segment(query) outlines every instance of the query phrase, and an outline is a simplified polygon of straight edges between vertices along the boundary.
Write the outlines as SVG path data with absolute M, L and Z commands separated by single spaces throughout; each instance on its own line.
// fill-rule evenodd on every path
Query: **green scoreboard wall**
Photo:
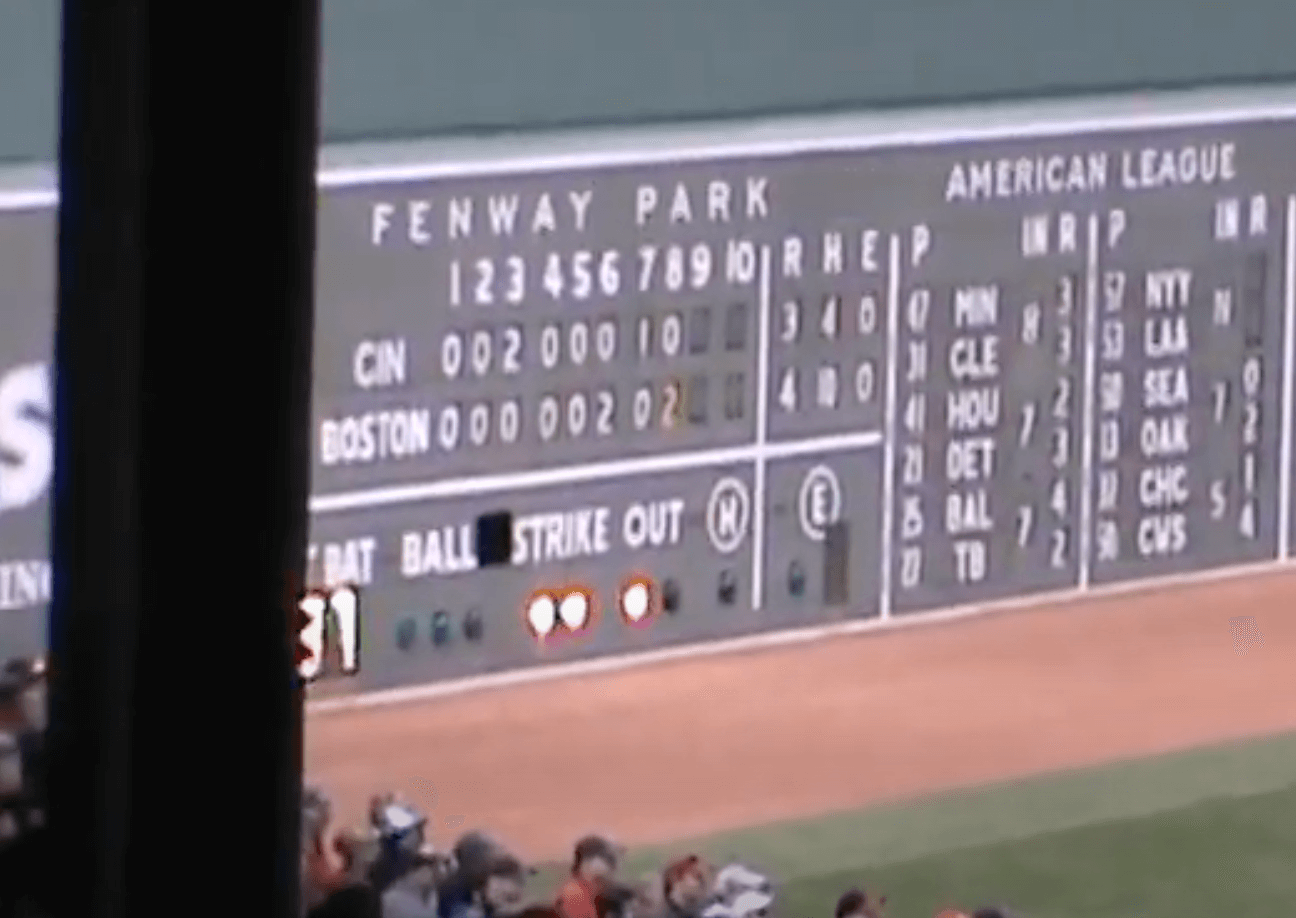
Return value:
M 1284 0 L 1177 0 L 1173 3 L 1121 0 L 644 0 L 635 3 L 611 0 L 325 0 L 323 75 L 325 142 L 423 137 L 469 131 L 491 131 L 860 108 L 1281 79 L 1296 76 L 1296 5 Z M 58 12 L 56 0 L 9 0 L 0 6 L 0 161 L 49 160 L 55 148 Z

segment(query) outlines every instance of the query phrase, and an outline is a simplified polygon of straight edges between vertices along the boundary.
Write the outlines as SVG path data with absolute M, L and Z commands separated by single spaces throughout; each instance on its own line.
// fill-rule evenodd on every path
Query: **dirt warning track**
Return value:
M 1296 574 L 1284 573 L 1061 605 L 744 653 L 670 662 L 621 672 L 526 684 L 419 702 L 310 715 L 306 723 L 307 774 L 333 794 L 344 822 L 361 821 L 370 793 L 397 789 L 431 814 L 436 840 L 446 842 L 459 825 L 488 826 L 532 858 L 564 857 L 577 834 L 602 829 L 631 844 L 655 843 L 771 821 L 808 816 L 956 787 L 1296 728 Z M 1236 640 L 1230 617 L 1252 615 L 1262 639 Z

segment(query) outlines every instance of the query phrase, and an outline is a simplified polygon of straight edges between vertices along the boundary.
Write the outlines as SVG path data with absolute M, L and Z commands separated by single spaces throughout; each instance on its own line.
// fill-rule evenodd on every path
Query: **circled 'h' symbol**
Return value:
M 746 484 L 738 478 L 726 477 L 717 482 L 712 491 L 707 505 L 706 522 L 709 539 L 716 550 L 722 554 L 731 554 L 739 548 L 744 540 L 749 526 L 751 511 L 751 500 Z

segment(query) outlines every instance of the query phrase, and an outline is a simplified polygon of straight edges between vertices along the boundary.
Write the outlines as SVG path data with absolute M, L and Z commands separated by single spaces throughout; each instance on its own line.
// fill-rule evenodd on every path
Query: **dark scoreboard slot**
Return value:
M 1269 275 L 1267 252 L 1254 252 L 1247 256 L 1242 287 L 1242 301 L 1244 328 L 1244 343 L 1247 348 L 1254 348 L 1262 345 L 1265 333 Z
M 823 546 L 823 602 L 825 606 L 833 607 L 845 605 L 850 599 L 850 527 L 847 521 L 839 521 L 826 527 Z
M 478 566 L 484 568 L 510 565 L 513 552 L 513 514 L 507 511 L 499 511 L 481 515 L 476 519 L 475 534 L 475 550 Z

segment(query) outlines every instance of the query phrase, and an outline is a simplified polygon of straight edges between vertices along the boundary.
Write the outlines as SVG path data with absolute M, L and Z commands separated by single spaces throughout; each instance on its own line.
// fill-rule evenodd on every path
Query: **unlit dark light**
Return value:
M 803 596 L 806 588 L 806 573 L 804 568 L 799 561 L 794 561 L 789 565 L 787 583 L 788 592 L 791 596 L 799 598 Z
M 429 615 L 429 638 L 432 645 L 438 648 L 442 648 L 452 643 L 454 636 L 454 623 L 451 614 L 444 610 L 438 610 Z M 398 649 L 405 652 L 411 651 L 418 641 L 419 628 L 415 618 L 408 617 L 397 622 L 395 630 L 395 643 Z M 484 621 L 480 610 L 473 606 L 465 615 L 462 622 L 462 635 L 467 641 L 474 642 L 481 640 L 484 634 Z
M 398 648 L 403 651 L 409 651 L 412 647 L 415 641 L 417 634 L 417 626 L 412 618 L 407 618 L 400 621 L 396 627 L 395 640 Z
M 450 640 L 451 625 L 449 615 L 446 611 L 438 610 L 431 617 L 431 640 L 434 645 L 440 647 L 446 645 Z
M 472 642 L 480 641 L 483 636 L 484 630 L 484 622 L 481 610 L 475 607 L 468 610 L 465 616 L 463 624 L 463 632 L 466 639 Z
M 677 581 L 672 578 L 668 578 L 663 582 L 662 593 L 662 604 L 663 610 L 669 614 L 675 614 L 680 610 L 681 604 L 681 590 Z
M 737 595 L 737 578 L 731 570 L 724 570 L 719 574 L 717 586 L 717 599 L 723 605 L 729 606 L 735 603 Z

